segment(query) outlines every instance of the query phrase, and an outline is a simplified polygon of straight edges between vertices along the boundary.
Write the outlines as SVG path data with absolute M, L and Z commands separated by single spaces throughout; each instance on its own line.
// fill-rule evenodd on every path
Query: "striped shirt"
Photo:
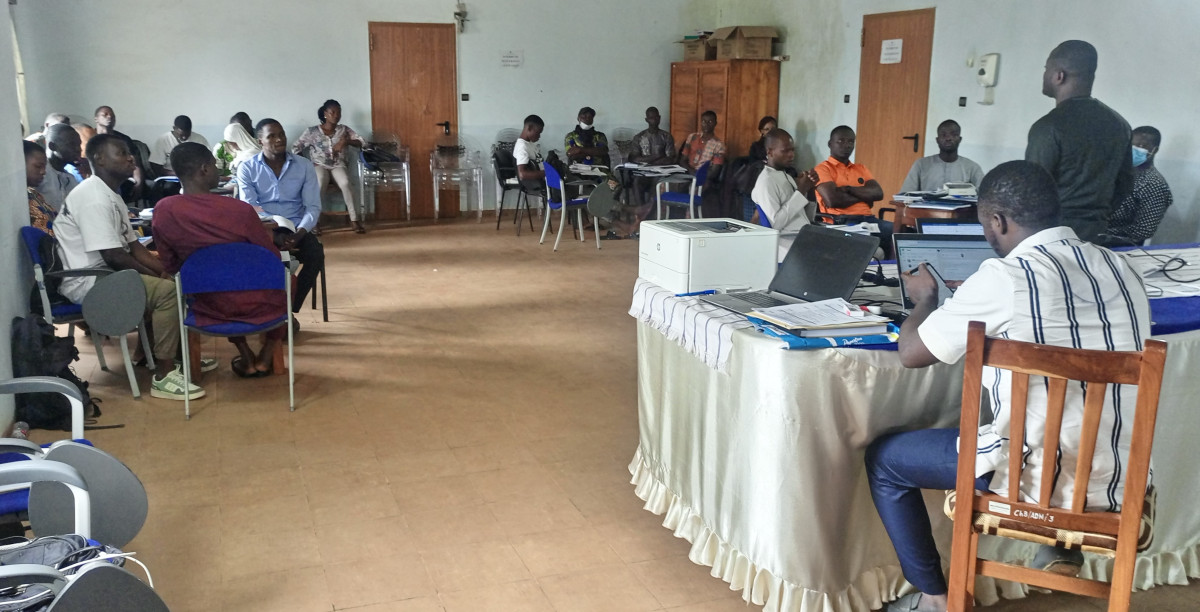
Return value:
M 942 362 L 955 363 L 965 355 L 967 323 L 975 319 L 987 323 L 987 335 L 1028 342 L 1088 349 L 1126 351 L 1140 350 L 1150 333 L 1149 305 L 1141 279 L 1123 258 L 1108 250 L 1080 240 L 1069 227 L 1047 229 L 1025 239 L 1005 257 L 987 260 L 918 330 L 926 347 Z M 1117 510 L 1123 495 L 1123 467 L 1120 460 L 1129 453 L 1136 387 L 1108 389 L 1088 489 L 1088 509 Z M 1025 459 L 1021 490 L 1027 502 L 1037 500 L 1043 464 L 1051 464 L 1058 474 L 1051 504 L 1065 508 L 1073 496 L 1075 466 L 1079 443 L 1078 437 L 1064 436 L 1058 458 L 1042 458 L 1047 387 L 1044 377 L 1030 380 L 1024 449 Z M 980 426 L 978 440 L 977 477 L 992 471 L 991 490 L 1003 494 L 1007 491 L 1011 376 L 1009 372 L 986 367 L 983 377 L 983 392 L 988 396 L 995 415 L 993 423 Z M 1083 415 L 1083 390 L 1080 384 L 1068 385 L 1063 432 L 1079 432 Z

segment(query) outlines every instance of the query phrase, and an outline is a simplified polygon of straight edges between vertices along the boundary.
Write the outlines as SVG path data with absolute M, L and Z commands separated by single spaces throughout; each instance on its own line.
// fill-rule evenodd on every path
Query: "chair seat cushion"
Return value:
M 56 318 L 67 317 L 82 316 L 82 305 L 70 303 L 65 304 L 56 304 L 51 306 L 52 317 Z
M 255 324 L 239 322 L 229 322 L 205 326 L 199 326 L 195 324 L 195 313 L 190 311 L 186 315 L 184 323 L 186 327 L 204 334 L 220 336 L 237 336 L 257 334 L 266 331 L 287 321 L 287 314 L 262 324 Z
M 669 203 L 691 204 L 692 200 L 690 194 L 673 192 L 663 192 L 661 196 L 662 201 Z
M 979 533 L 1024 541 L 1071 550 L 1077 550 L 1111 557 L 1115 555 L 1117 538 L 1109 534 L 1058 529 L 1038 524 L 1024 522 L 1010 516 L 976 512 L 973 524 L 974 530 Z M 1156 509 L 1156 491 L 1152 484 L 1147 490 L 1140 524 L 1137 550 L 1141 552 L 1147 550 L 1153 542 L 1153 527 Z M 948 491 L 944 511 L 953 520 L 954 491 Z
M 16 490 L 0 493 L 0 516 L 25 512 L 29 506 L 29 489 Z M 20 453 L 0 453 L 0 464 L 30 460 L 30 457 Z M 73 441 L 90 446 L 94 445 L 86 439 L 77 439 Z M 48 448 L 50 444 L 43 444 L 42 448 Z

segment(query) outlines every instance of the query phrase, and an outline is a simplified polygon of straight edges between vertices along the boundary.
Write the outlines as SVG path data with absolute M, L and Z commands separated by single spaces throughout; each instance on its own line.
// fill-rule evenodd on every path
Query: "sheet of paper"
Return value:
M 760 309 L 754 311 L 764 317 L 776 320 L 790 328 L 812 328 L 863 325 L 870 325 L 888 321 L 886 317 L 870 314 L 841 298 L 786 305 Z

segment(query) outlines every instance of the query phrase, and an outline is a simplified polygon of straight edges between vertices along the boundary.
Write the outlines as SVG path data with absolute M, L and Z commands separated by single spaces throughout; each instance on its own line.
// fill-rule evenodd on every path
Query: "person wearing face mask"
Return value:
M 564 142 L 568 163 L 581 163 L 591 165 L 609 166 L 609 154 L 607 137 L 604 133 L 596 130 L 594 126 L 595 110 L 590 107 L 582 107 L 577 116 L 578 123 L 576 129 L 566 135 Z
M 1133 192 L 1121 201 L 1110 216 L 1105 243 L 1110 246 L 1142 245 L 1154 234 L 1167 209 L 1173 202 L 1173 196 L 1167 183 L 1153 163 L 1161 143 L 1161 134 L 1155 127 L 1141 126 L 1132 131 L 1132 163 L 1134 167 Z

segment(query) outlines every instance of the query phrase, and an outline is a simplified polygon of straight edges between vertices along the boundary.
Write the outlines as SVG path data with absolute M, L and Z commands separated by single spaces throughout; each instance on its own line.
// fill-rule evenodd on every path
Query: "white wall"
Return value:
M 11 378 L 11 320 L 26 313 L 29 283 L 29 259 L 19 238 L 19 228 L 29 223 L 25 192 L 25 166 L 22 148 L 16 88 L 13 47 L 9 44 L 11 23 L 8 11 L 0 10 L 0 34 L 5 42 L 0 42 L 0 142 L 7 143 L 0 147 L 0 201 L 5 204 L 0 206 L 0 379 Z M 4 432 L 12 420 L 13 406 L 12 396 L 0 396 L 0 433 Z
M 1094 95 L 1123 115 L 1133 126 L 1151 124 L 1163 131 L 1164 141 L 1156 163 L 1172 187 L 1175 200 L 1154 242 L 1195 241 L 1200 235 L 1200 140 L 1197 134 L 1195 101 L 1200 95 L 1200 81 L 1191 63 L 1200 57 L 1200 2 L 1101 0 L 957 0 L 940 3 L 928 0 L 695 0 L 700 25 L 708 29 L 729 25 L 776 25 L 786 33 L 775 52 L 792 56 L 782 69 L 780 125 L 797 133 L 799 159 L 808 164 L 827 155 L 828 130 L 841 123 L 855 125 L 862 15 L 934 7 L 936 14 L 927 132 L 947 117 L 957 119 L 963 128 L 962 154 L 977 161 L 987 170 L 1000 162 L 1023 157 L 1028 126 L 1054 106 L 1052 100 L 1039 95 L 1045 57 L 1059 41 L 1085 39 L 1097 47 L 1100 59 Z M 965 59 L 990 52 L 1002 54 L 994 106 L 977 105 L 983 93 Z M 928 155 L 937 151 L 932 139 L 926 139 Z M 969 98 L 965 109 L 956 105 L 960 95 Z M 842 103 L 844 93 L 852 95 L 850 104 Z
M 244 110 L 256 121 L 268 115 L 279 119 L 294 138 L 303 127 L 316 123 L 316 108 L 328 97 L 343 104 L 343 122 L 360 131 L 370 130 L 370 85 L 367 32 L 369 21 L 451 23 L 455 0 L 275 0 L 208 0 L 200 2 L 149 0 L 21 0 L 16 8 L 17 29 L 26 68 L 31 121 L 39 123 L 48 111 L 61 111 L 90 121 L 94 108 L 104 103 L 115 108 L 119 129 L 147 143 L 168 129 L 175 114 L 189 114 L 197 132 L 215 142 L 233 112 Z M 580 106 L 594 106 L 601 131 L 623 126 L 642 128 L 646 105 L 667 106 L 669 63 L 682 55 L 677 40 L 689 0 L 607 0 L 599 4 L 585 0 L 528 1 L 524 0 L 466 1 L 470 21 L 458 40 L 459 92 L 470 94 L 470 101 L 459 103 L 460 130 L 486 149 L 501 128 L 519 128 L 524 116 L 537 112 L 547 123 L 543 148 L 559 147 Z M 523 67 L 500 68 L 500 54 L 507 49 L 524 51 Z M 413 152 L 415 163 L 428 152 Z

